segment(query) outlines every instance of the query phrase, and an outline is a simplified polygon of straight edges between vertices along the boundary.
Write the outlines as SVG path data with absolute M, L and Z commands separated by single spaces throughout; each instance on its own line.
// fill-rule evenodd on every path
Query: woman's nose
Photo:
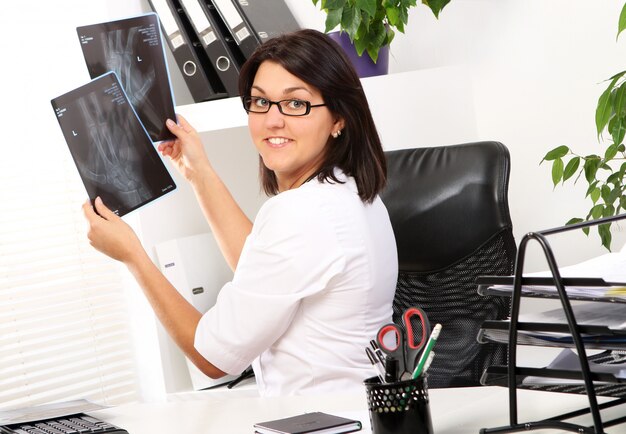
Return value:
M 284 125 L 284 115 L 279 111 L 279 107 L 277 104 L 273 104 L 265 115 L 265 122 L 267 127 L 274 128 L 282 128 Z

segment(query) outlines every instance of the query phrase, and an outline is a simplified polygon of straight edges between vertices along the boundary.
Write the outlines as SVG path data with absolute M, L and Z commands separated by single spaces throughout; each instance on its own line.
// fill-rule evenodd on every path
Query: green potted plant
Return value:
M 377 62 L 381 48 L 388 47 L 395 35 L 395 30 L 403 32 L 408 21 L 408 15 L 409 9 L 417 4 L 417 0 L 312 0 L 315 6 L 320 4 L 320 8 L 327 14 L 325 25 L 326 34 L 339 26 L 340 33 L 346 33 L 356 50 L 359 57 L 366 51 L 373 62 Z M 422 3 L 430 8 L 436 17 L 451 0 L 421 0 Z
M 549 151 L 541 161 L 552 161 L 552 181 L 555 187 L 560 183 L 573 179 L 575 183 L 582 176 L 588 184 L 585 197 L 591 201 L 591 207 L 585 218 L 577 217 L 571 218 L 566 224 L 571 224 L 616 215 L 626 209 L 626 184 L 624 178 L 626 174 L 626 148 L 624 141 L 626 130 L 626 70 L 616 74 L 606 81 L 610 83 L 599 98 L 595 116 L 598 139 L 605 146 L 598 154 L 580 155 L 566 145 L 559 146 Z M 610 230 L 611 223 L 597 226 L 602 245 L 610 251 L 612 236 Z M 620 14 L 617 37 L 626 27 L 626 3 Z M 583 228 L 584 233 L 589 235 L 589 228 Z

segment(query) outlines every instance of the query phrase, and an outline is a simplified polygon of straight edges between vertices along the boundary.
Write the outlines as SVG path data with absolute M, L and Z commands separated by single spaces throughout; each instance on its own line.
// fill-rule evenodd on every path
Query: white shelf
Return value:
M 222 99 L 193 104 L 179 106 L 175 109 L 199 132 L 207 132 L 239 127 L 247 126 L 247 117 L 239 97 Z
M 478 138 L 475 117 L 471 81 L 467 69 L 462 67 L 441 67 L 366 78 L 361 80 L 368 102 L 385 150 L 424 146 L 433 146 L 471 141 Z M 197 131 L 209 134 L 214 131 L 247 127 L 247 116 L 242 107 L 240 98 L 236 97 L 180 106 L 176 108 L 177 112 L 183 115 Z

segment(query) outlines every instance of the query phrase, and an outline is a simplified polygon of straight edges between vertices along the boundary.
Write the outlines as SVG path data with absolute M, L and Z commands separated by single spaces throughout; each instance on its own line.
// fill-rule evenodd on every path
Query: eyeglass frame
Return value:
M 271 109 L 272 105 L 276 105 L 280 113 L 286 116 L 297 117 L 309 115 L 312 108 L 326 106 L 326 103 L 318 104 L 313 104 L 309 101 L 296 98 L 291 98 L 277 101 L 273 101 L 263 97 L 255 96 L 246 96 L 241 98 L 244 109 L 247 113 L 254 113 L 263 114 L 268 113 Z M 282 109 L 281 103 L 287 101 L 297 101 L 305 104 L 306 109 L 303 114 L 292 114 L 284 113 Z M 266 111 L 257 111 L 249 110 L 246 106 L 246 99 L 254 99 L 252 98 L 262 99 L 266 100 L 269 104 Z

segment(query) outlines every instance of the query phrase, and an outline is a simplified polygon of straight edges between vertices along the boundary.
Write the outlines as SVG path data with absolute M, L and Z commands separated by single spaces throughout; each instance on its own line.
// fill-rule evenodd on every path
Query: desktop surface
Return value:
M 363 424 L 363 433 L 371 433 L 365 394 L 345 394 L 264 398 L 240 395 L 234 389 L 230 394 L 205 392 L 194 393 L 194 400 L 188 394 L 184 401 L 132 404 L 91 412 L 94 416 L 125 429 L 132 434 L 159 434 L 174 433 L 197 434 L 228 433 L 253 433 L 253 423 L 297 415 L 301 413 L 319 411 L 360 420 Z M 473 387 L 465 388 L 429 389 L 431 415 L 435 434 L 461 434 L 478 433 L 481 428 L 491 428 L 508 424 L 508 389 L 500 387 Z M 586 396 L 557 393 L 518 390 L 518 422 L 533 421 L 589 406 Z M 618 406 L 603 412 L 603 418 L 613 418 L 624 415 L 624 406 Z M 607 429 L 608 434 L 626 434 L 626 423 Z M 571 421 L 591 425 L 591 418 L 586 416 Z M 554 433 L 554 431 L 538 430 L 532 433 Z M 598 398 L 602 403 L 606 398 Z

